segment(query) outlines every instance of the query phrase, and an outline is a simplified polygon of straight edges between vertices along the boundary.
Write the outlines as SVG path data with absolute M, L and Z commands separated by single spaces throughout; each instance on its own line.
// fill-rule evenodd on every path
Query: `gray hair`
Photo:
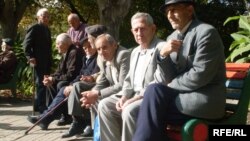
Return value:
M 152 16 L 150 14 L 142 12 L 138 12 L 132 16 L 131 21 L 131 26 L 133 21 L 133 20 L 137 19 L 142 18 L 146 21 L 146 24 L 150 25 L 154 24 L 154 22 Z
M 100 35 L 95 39 L 95 43 L 98 41 L 96 40 L 100 40 L 99 39 L 104 37 L 108 42 L 109 44 L 114 45 L 112 44 L 117 44 L 116 39 L 115 41 L 114 37 L 107 33 L 105 33 Z
M 48 13 L 48 9 L 46 8 L 42 8 L 38 10 L 36 16 L 39 17 L 43 15 L 44 13 Z
M 56 42 L 59 42 L 63 44 L 70 45 L 72 44 L 72 41 L 70 36 L 66 33 L 63 33 L 59 34 L 56 38 Z

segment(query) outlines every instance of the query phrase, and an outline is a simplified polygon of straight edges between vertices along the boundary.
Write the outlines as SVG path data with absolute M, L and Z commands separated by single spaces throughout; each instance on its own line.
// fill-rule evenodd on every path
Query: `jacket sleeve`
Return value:
M 28 59 L 30 58 L 34 58 L 34 53 L 32 48 L 35 46 L 35 39 L 34 39 L 36 36 L 36 30 L 35 26 L 30 27 L 27 31 L 23 42 L 23 46 L 25 54 Z

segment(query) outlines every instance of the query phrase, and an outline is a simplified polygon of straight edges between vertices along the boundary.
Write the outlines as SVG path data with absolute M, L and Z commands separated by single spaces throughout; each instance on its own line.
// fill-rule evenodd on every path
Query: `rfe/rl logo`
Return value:
M 213 129 L 213 136 L 247 136 L 247 134 L 245 134 L 243 129 Z

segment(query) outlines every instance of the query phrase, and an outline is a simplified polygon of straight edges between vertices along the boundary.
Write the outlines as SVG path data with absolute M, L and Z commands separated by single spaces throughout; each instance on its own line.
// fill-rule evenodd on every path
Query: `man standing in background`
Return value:
M 41 113 L 45 110 L 47 109 L 46 103 L 46 99 L 45 95 L 46 91 L 46 87 L 44 86 L 42 80 L 43 82 L 44 75 L 49 75 L 51 70 L 52 60 L 52 45 L 50 29 L 48 28 L 49 22 L 49 13 L 47 9 L 43 8 L 38 10 L 37 15 L 36 13 L 38 22 L 32 26 L 28 29 L 23 43 L 24 51 L 30 65 L 34 67 L 35 78 L 36 88 L 35 107 L 35 111 L 39 111 Z
M 67 32 L 71 38 L 71 39 L 73 43 L 77 48 L 82 50 L 82 47 L 80 45 L 80 41 L 86 36 L 87 36 L 86 32 L 85 31 L 85 27 L 86 29 L 87 25 L 81 22 L 79 16 L 77 14 L 73 13 L 72 13 L 68 16 L 67 20 L 70 27 Z

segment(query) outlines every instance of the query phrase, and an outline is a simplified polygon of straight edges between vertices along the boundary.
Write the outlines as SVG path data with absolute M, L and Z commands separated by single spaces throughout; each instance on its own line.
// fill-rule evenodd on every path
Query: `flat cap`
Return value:
M 107 32 L 107 27 L 106 26 L 97 24 L 98 25 L 95 25 L 89 26 L 85 28 L 86 33 L 91 35 L 92 36 L 96 38 L 98 36 L 102 34 Z
M 14 43 L 12 39 L 10 38 L 6 38 L 2 39 L 2 42 L 5 42 L 5 44 L 11 47 L 15 44 Z
M 89 40 L 88 39 L 87 35 L 85 35 L 84 38 L 83 38 L 79 41 L 80 47 L 82 47 L 85 41 Z
M 170 4 L 183 3 L 188 3 L 194 5 L 195 1 L 194 3 L 194 0 L 165 0 L 165 4 L 162 5 L 159 10 L 164 13 L 167 6 L 172 5 Z

